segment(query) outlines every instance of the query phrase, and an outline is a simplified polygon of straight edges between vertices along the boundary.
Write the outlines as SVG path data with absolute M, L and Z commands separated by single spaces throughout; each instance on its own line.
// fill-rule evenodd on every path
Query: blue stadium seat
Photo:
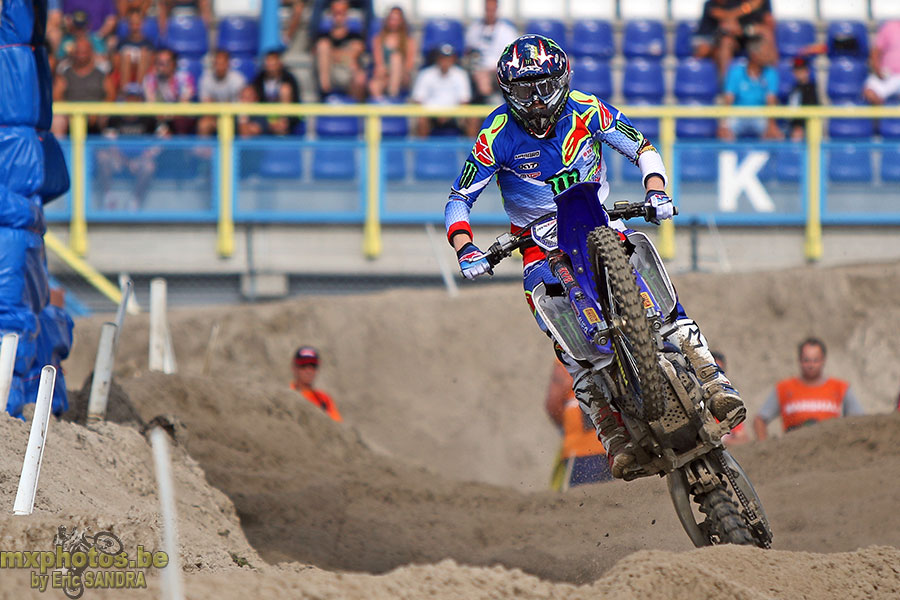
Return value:
M 778 180 L 782 182 L 789 183 L 800 182 L 803 176 L 804 162 L 804 153 L 800 150 L 789 149 L 787 150 L 777 150 L 775 157 L 775 175 Z
M 605 21 L 593 20 L 578 20 L 573 23 L 571 39 L 567 52 L 574 57 L 589 56 L 596 59 L 608 60 L 614 56 L 616 51 L 611 24 Z
M 151 16 L 144 19 L 142 30 L 144 37 L 152 43 L 154 47 L 159 45 L 160 34 L 157 20 Z M 125 39 L 129 33 L 128 19 L 120 19 L 116 31 L 117 37 L 121 40 Z
M 407 117 L 399 116 L 395 117 L 384 117 L 381 119 L 382 123 L 382 136 L 386 138 L 405 138 L 409 133 L 409 121 Z M 402 99 L 390 100 L 374 101 L 371 103 L 380 104 L 401 104 L 405 101 Z
M 900 138 L 900 119 L 882 119 L 879 123 L 879 132 L 882 137 L 893 140 Z M 896 105 L 900 104 L 900 98 L 894 97 L 886 102 L 887 105 Z
M 893 148 L 883 150 L 881 158 L 881 179 L 884 181 L 896 182 L 900 181 L 900 149 Z
M 622 51 L 626 58 L 662 59 L 666 52 L 666 42 L 664 24 L 660 21 L 638 20 L 627 22 L 624 29 Z
M 847 58 L 838 58 L 831 61 L 829 69 L 829 78 L 827 84 L 827 93 L 832 102 L 849 101 L 858 101 L 861 97 L 863 85 L 868 73 L 866 62 Z
M 255 56 L 259 48 L 259 28 L 257 20 L 247 17 L 232 16 L 222 19 L 219 24 L 217 45 L 219 49 L 224 49 L 234 55 L 248 56 Z
M 793 72 L 793 58 L 784 58 L 778 62 L 776 67 L 779 83 L 778 94 L 779 100 L 784 104 L 793 89 L 795 82 L 795 78 Z M 815 72 L 811 69 L 811 73 Z
M 831 149 L 828 153 L 828 176 L 831 181 L 840 182 L 870 182 L 873 175 L 870 152 L 851 145 Z
M 776 43 L 779 53 L 783 57 L 792 57 L 797 56 L 804 47 L 816 42 L 816 36 L 815 27 L 812 22 L 802 21 L 777 21 L 775 31 Z
M 679 151 L 681 181 L 686 182 L 705 182 L 716 181 L 718 177 L 718 153 L 715 149 L 695 148 L 686 148 Z
M 456 50 L 458 55 L 461 57 L 464 49 L 464 34 L 462 24 L 458 21 L 451 19 L 437 19 L 427 21 L 424 26 L 422 41 L 422 51 L 424 56 L 428 61 L 431 51 L 443 44 L 448 43 L 452 45 Z
M 663 71 L 659 61 L 639 59 L 632 59 L 626 63 L 623 76 L 624 81 L 623 92 L 628 102 L 640 102 L 656 104 L 661 103 L 665 93 L 664 86 Z
M 551 39 L 561 46 L 566 46 L 566 29 L 565 25 L 561 20 L 551 19 L 536 19 L 528 22 L 525 29 L 524 33 L 538 34 Z
M 418 149 L 416 153 L 414 172 L 415 178 L 421 180 L 428 180 L 453 181 L 461 170 L 461 161 L 456 149 L 436 146 L 427 146 Z
M 235 56 L 230 59 L 230 67 L 243 75 L 248 83 L 253 81 L 257 73 L 257 65 L 255 57 Z
M 359 135 L 362 129 L 359 117 L 329 116 L 321 116 L 316 118 L 316 136 L 321 137 L 355 137 Z M 335 94 L 329 96 L 327 102 L 330 104 L 344 104 L 353 103 L 352 99 Z
M 860 140 L 870 138 L 874 135 L 874 124 L 873 120 L 869 119 L 849 118 L 845 119 L 839 118 L 830 118 L 828 124 L 828 135 L 832 138 L 855 139 Z M 836 104 L 844 106 L 859 106 L 863 104 L 857 102 L 843 102 Z
M 710 139 L 716 138 L 717 134 L 717 120 L 709 118 L 680 118 L 676 120 L 676 137 L 681 138 Z M 683 105 L 708 105 L 712 102 L 695 101 L 678 101 Z
M 321 145 L 316 147 L 313 158 L 313 175 L 314 179 L 333 180 L 354 180 L 357 174 L 356 153 L 355 149 L 343 146 L 329 145 Z
M 208 50 L 207 28 L 199 16 L 181 15 L 169 20 L 164 45 L 172 50 L 180 57 L 202 57 Z
M 290 148 L 279 145 L 277 146 L 263 149 L 261 153 L 259 169 L 260 176 L 267 178 L 290 179 L 299 179 L 302 175 L 302 158 L 300 149 L 296 148 Z
M 599 60 L 589 57 L 581 57 L 573 60 L 572 75 L 572 88 L 591 94 L 603 99 L 611 98 L 613 92 L 611 70 L 608 62 Z
M 830 58 L 842 57 L 846 57 L 864 61 L 868 59 L 869 53 L 868 32 L 865 23 L 857 21 L 836 21 L 829 24 L 827 32 L 827 42 L 828 54 Z M 857 48 L 852 50 L 839 47 L 841 45 L 835 43 L 836 39 L 857 39 Z
M 402 148 L 388 148 L 383 151 L 382 157 L 383 167 L 387 180 L 392 181 L 403 180 L 406 176 L 406 150 Z
M 690 22 L 679 22 L 676 27 L 673 52 L 676 57 L 680 59 L 689 57 L 693 55 L 693 39 L 696 29 L 696 23 Z
M 679 101 L 687 101 L 694 100 L 703 102 L 712 103 L 719 91 L 718 74 L 715 64 L 711 60 L 687 58 L 679 62 L 676 71 L 674 92 Z

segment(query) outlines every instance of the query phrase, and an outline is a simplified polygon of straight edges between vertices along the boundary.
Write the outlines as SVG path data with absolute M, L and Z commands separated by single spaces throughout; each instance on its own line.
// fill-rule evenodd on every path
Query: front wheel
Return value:
M 700 512 L 706 514 L 706 520 L 699 525 L 712 545 L 723 544 L 754 545 L 754 539 L 742 517 L 740 508 L 733 499 L 728 489 L 723 486 L 704 494 L 699 495 L 695 498 L 700 504 Z

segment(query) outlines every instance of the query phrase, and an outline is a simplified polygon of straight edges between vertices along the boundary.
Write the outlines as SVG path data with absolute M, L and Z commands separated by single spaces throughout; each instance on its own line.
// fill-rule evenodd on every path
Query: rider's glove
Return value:
M 674 211 L 674 206 L 671 199 L 667 196 L 665 192 L 656 190 L 651 190 L 646 193 L 645 202 L 645 206 L 649 209 L 647 212 L 646 220 L 654 223 L 658 225 L 663 220 L 672 218 Z
M 473 279 L 485 273 L 493 274 L 492 269 L 487 259 L 482 251 L 471 242 L 467 242 L 457 253 L 461 273 L 468 279 Z

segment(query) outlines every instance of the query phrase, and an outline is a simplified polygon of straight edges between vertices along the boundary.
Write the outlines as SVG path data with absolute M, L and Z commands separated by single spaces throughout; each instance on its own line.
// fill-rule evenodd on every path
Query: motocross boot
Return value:
M 576 379 L 573 390 L 583 412 L 588 415 L 597 430 L 598 438 L 606 451 L 607 457 L 612 475 L 616 478 L 622 478 L 626 468 L 635 462 L 634 449 L 629 435 L 619 415 L 609 403 L 609 396 L 604 385 L 596 383 L 590 372 L 585 371 Z
M 680 319 L 674 332 L 676 343 L 686 355 L 701 382 L 704 398 L 711 413 L 719 422 L 727 421 L 733 429 L 746 418 L 746 409 L 740 395 L 718 366 L 710 351 L 706 340 L 700 331 L 699 327 L 692 319 Z

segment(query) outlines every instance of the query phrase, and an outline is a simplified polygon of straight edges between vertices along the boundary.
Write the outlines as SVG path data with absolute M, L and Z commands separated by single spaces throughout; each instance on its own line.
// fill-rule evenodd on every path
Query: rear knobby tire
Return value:
M 701 527 L 705 532 L 711 544 L 721 544 L 756 545 L 753 537 L 742 517 L 740 508 L 732 498 L 730 492 L 725 488 L 719 487 L 708 493 L 698 496 L 697 500 L 700 504 L 700 511 L 708 516 Z
M 587 244 L 592 268 L 597 282 L 604 280 L 603 266 L 606 267 L 611 294 L 617 303 L 616 309 L 623 322 L 621 328 L 630 345 L 637 368 L 642 406 L 638 406 L 632 397 L 622 399 L 620 408 L 632 416 L 642 420 L 651 421 L 659 419 L 665 413 L 667 393 L 666 381 L 658 363 L 656 344 L 646 316 L 636 279 L 622 242 L 615 231 L 607 227 L 598 227 L 587 236 Z M 598 289 L 603 303 L 604 293 Z

